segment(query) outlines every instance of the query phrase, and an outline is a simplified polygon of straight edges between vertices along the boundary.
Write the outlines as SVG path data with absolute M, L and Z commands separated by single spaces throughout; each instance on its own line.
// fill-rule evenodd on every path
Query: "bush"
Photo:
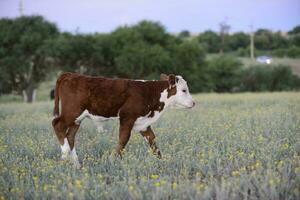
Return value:
M 122 75 L 122 77 L 134 78 L 137 79 L 141 77 L 146 78 L 157 75 L 156 77 L 159 77 L 160 72 L 165 71 L 165 67 L 170 65 L 171 59 L 167 51 L 162 48 L 161 46 L 157 45 L 149 45 L 144 42 L 137 42 L 136 44 L 126 45 L 121 52 L 120 56 L 116 57 L 115 60 L 118 73 Z
M 275 66 L 258 65 L 256 66 L 252 66 L 242 71 L 241 78 L 241 91 L 273 91 L 294 90 L 300 88 L 300 81 L 299 77 L 293 74 L 291 68 L 288 66 L 281 65 Z
M 272 51 L 272 55 L 276 57 L 280 57 L 281 58 L 286 56 L 287 55 L 287 51 L 288 50 L 284 49 L 280 48 L 282 49 L 277 49 Z
M 209 71 L 211 78 L 212 83 L 212 87 L 215 92 L 228 92 L 232 91 L 234 87 L 238 85 L 239 79 L 239 75 L 242 67 L 242 63 L 238 60 L 231 57 L 225 56 L 221 56 L 209 62 Z
M 291 47 L 287 50 L 287 55 L 288 57 L 295 58 L 300 57 L 300 47 L 293 46 Z
M 245 48 L 239 47 L 241 48 L 238 48 L 237 52 L 237 56 L 243 57 L 247 57 L 250 56 L 250 48 L 249 47 Z
M 271 52 L 273 56 L 279 57 L 283 57 L 298 58 L 300 57 L 300 47 L 294 46 L 292 46 L 287 49 L 282 49 L 284 48 L 274 50 Z
M 167 73 L 173 73 L 182 75 L 187 81 L 189 85 L 190 92 L 198 92 L 209 91 L 209 79 L 206 65 L 205 64 L 205 51 L 201 45 L 192 41 L 184 41 L 180 44 L 174 45 L 170 48 L 171 64 L 166 70 Z

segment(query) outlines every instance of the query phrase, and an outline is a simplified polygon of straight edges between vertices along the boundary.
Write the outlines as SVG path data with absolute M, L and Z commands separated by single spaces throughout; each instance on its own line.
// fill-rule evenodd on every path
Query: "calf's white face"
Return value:
M 176 76 L 176 94 L 172 97 L 173 99 L 172 107 L 183 108 L 190 108 L 194 107 L 195 103 L 193 100 L 192 96 L 190 94 L 189 89 L 187 85 L 187 82 L 180 76 Z

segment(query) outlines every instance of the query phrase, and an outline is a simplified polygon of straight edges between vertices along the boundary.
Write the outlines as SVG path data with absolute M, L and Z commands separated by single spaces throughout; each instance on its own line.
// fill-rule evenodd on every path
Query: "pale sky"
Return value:
M 231 32 L 242 31 L 249 31 L 251 24 L 255 29 L 260 28 L 267 28 L 275 31 L 280 30 L 287 31 L 300 24 L 300 0 L 186 0 L 182 1 L 176 0 L 23 0 L 23 11 L 24 15 L 30 15 L 34 14 L 43 16 L 47 19 L 57 24 L 60 30 L 73 32 L 77 29 L 82 33 L 105 32 L 110 32 L 120 25 L 129 24 L 134 24 L 143 19 L 159 21 L 166 27 L 168 31 L 176 33 L 184 30 L 188 30 L 193 33 L 197 33 L 209 29 L 218 31 L 220 22 L 226 20 L 231 27 Z M 19 0 L 0 0 L 0 18 L 5 17 L 13 18 L 19 16 Z

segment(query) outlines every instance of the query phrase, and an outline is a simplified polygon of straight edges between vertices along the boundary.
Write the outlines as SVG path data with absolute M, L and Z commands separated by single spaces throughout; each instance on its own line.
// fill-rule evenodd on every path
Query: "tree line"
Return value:
M 65 32 L 60 32 L 55 24 L 50 22 L 39 16 L 23 16 L 14 19 L 2 18 L 0 24 L 0 95 L 14 92 L 18 94 L 24 92 L 28 102 L 32 101 L 34 91 L 50 72 L 55 70 L 80 72 L 85 74 L 102 76 L 144 79 L 157 79 L 162 72 L 180 74 L 188 80 L 192 92 L 214 91 L 219 92 L 229 92 L 237 88 L 248 88 L 240 81 L 245 79 L 242 68 L 242 63 L 232 57 L 221 56 L 209 62 L 205 57 L 207 53 L 216 53 L 220 47 L 219 35 L 210 31 L 202 33 L 195 37 L 189 37 L 187 30 L 178 35 L 168 33 L 163 25 L 157 22 L 143 21 L 131 26 L 120 26 L 110 33 L 76 34 Z M 226 35 L 224 45 L 228 40 L 228 46 L 222 46 L 225 52 L 229 49 L 249 48 L 249 36 L 243 33 L 237 33 L 232 35 Z M 290 39 L 298 49 L 300 44 L 293 42 L 298 41 L 299 31 L 297 27 L 291 31 L 292 39 L 281 38 L 280 34 L 274 33 L 282 42 L 272 42 L 269 46 L 262 42 L 262 48 L 282 48 L 286 45 L 291 45 Z M 297 78 L 290 72 L 293 80 L 297 82 Z M 261 34 L 265 34 L 264 30 Z
M 273 32 L 267 29 L 259 29 L 252 33 L 254 38 L 254 44 L 255 52 L 256 56 L 267 54 L 273 55 L 279 57 L 300 57 L 300 26 L 295 26 L 291 31 L 284 33 L 279 31 Z M 199 34 L 196 38 L 204 47 L 208 53 L 219 53 L 221 50 L 225 52 L 229 53 L 235 52 L 235 55 L 242 56 L 250 56 L 250 34 L 242 32 L 238 32 L 231 34 L 225 34 L 222 42 L 222 35 L 218 33 L 211 31 L 206 31 Z M 186 37 L 190 35 L 188 32 L 184 31 L 179 34 L 182 37 Z

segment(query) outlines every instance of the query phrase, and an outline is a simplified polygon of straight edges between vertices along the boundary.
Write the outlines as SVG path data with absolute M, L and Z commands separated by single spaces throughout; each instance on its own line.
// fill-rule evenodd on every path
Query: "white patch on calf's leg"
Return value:
M 69 156 L 71 150 L 70 149 L 70 148 L 67 138 L 64 138 L 64 143 L 65 144 L 61 145 L 62 156 L 60 157 L 64 160 L 66 160 Z
M 71 160 L 76 168 L 81 168 L 81 164 L 79 162 L 75 147 L 74 147 L 71 152 L 70 155 Z

